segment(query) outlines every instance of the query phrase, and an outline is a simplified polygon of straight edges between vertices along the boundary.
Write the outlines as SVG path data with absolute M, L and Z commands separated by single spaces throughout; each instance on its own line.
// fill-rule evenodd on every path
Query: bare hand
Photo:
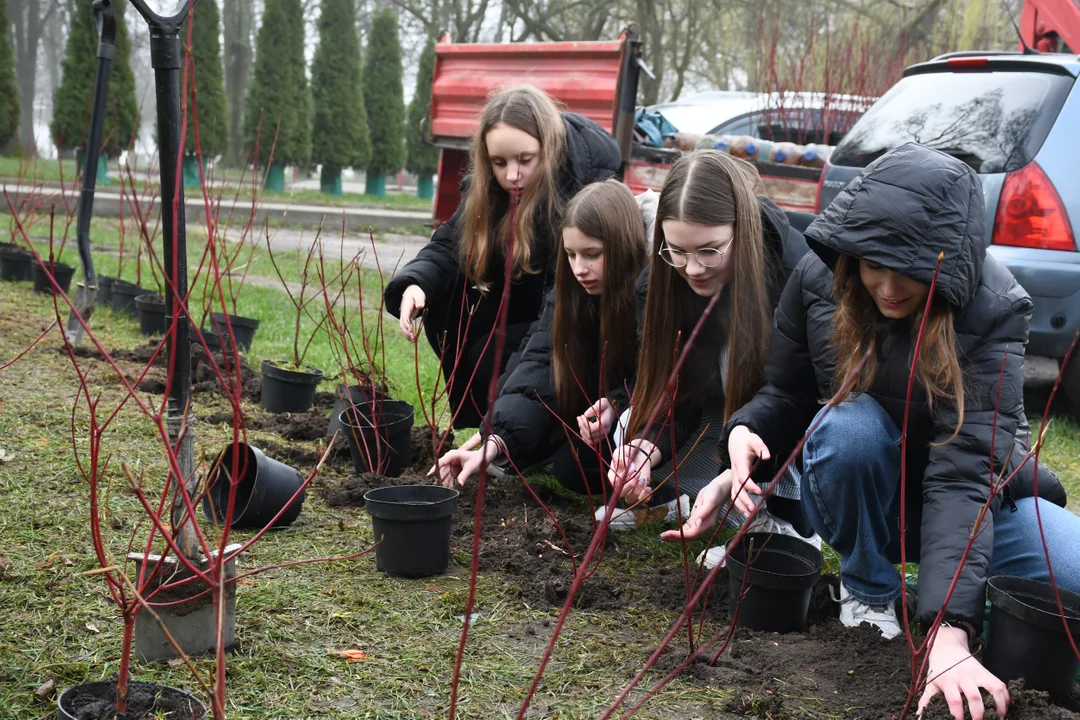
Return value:
M 405 290 L 402 296 L 399 321 L 399 328 L 408 340 L 416 341 L 418 327 L 414 322 L 426 306 L 426 295 L 419 285 L 410 285 Z
M 483 439 L 481 433 L 477 432 L 458 448 L 457 449 L 465 451 L 474 449 L 480 445 Z M 426 477 L 430 477 L 434 476 L 438 468 L 438 461 L 429 470 Z
M 750 477 L 751 469 L 757 459 L 768 460 L 771 456 L 770 451 L 759 436 L 750 431 L 746 426 L 739 425 L 731 430 L 728 440 L 728 450 L 733 475 L 730 495 L 733 506 L 748 517 L 754 510 L 755 504 L 749 494 L 762 495 L 760 487 Z
M 587 409 L 582 415 L 577 418 L 579 433 L 585 443 L 594 448 L 598 448 L 602 440 L 609 434 L 610 430 L 617 418 L 617 413 L 608 399 L 602 398 Z
M 479 450 L 454 449 L 443 455 L 436 463 L 437 473 L 436 483 L 445 487 L 463 487 L 469 479 L 478 475 L 482 464 L 489 464 L 499 456 L 500 452 L 499 446 L 492 441 L 485 443 Z
M 616 449 L 613 455 L 608 474 L 608 479 L 614 490 L 619 492 L 621 498 L 631 504 L 636 504 L 650 497 L 653 489 L 649 486 L 654 459 L 659 460 L 659 451 L 654 444 L 646 440 L 637 439 Z
M 715 526 L 719 518 L 721 510 L 729 498 L 732 481 L 732 472 L 729 468 L 709 483 L 697 496 L 690 515 L 681 529 L 674 529 L 663 532 L 660 536 L 661 541 L 676 542 L 684 539 L 691 540 L 702 536 Z
M 920 716 L 933 697 L 940 693 L 944 695 L 954 720 L 964 720 L 964 699 L 966 696 L 968 709 L 972 720 L 984 720 L 985 710 L 980 689 L 985 689 L 994 697 L 998 718 L 1004 718 L 1010 702 L 1007 686 L 978 662 L 970 653 L 967 634 L 963 629 L 943 626 L 939 628 L 930 652 L 927 675 L 928 683 L 919 703 L 918 712 Z

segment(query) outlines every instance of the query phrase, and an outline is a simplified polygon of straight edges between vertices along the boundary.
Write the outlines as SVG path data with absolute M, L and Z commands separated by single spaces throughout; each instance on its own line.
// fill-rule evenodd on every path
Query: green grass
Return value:
M 36 158 L 22 159 L 15 157 L 0 156 L 0 177 L 7 178 L 25 178 L 27 183 L 40 182 L 59 182 L 62 176 L 65 182 L 73 180 L 77 172 L 76 164 L 73 159 L 66 159 L 63 164 L 63 173 L 61 177 L 61 166 L 59 161 Z
M 264 192 L 263 198 L 271 202 L 284 200 L 337 207 L 359 206 L 370 207 L 380 207 L 401 210 L 416 210 L 431 211 L 433 201 L 429 199 L 421 199 L 412 194 L 404 193 L 389 193 L 384 197 L 346 192 L 339 196 L 328 195 L 315 190 L 304 189 L 281 192 Z

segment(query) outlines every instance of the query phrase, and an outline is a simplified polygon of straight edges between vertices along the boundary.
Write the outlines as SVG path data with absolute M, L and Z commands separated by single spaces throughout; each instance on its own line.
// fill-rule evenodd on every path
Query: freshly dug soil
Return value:
M 192 393 L 213 392 L 225 394 L 204 349 L 199 345 L 192 345 Z M 261 369 L 252 369 L 245 356 L 239 355 L 239 372 L 243 396 L 253 402 L 258 402 L 261 398 L 262 382 Z M 212 353 L 213 360 L 231 386 L 237 374 L 237 368 L 232 366 L 234 356 Z
M 193 703 L 188 696 L 175 689 L 149 682 L 131 681 L 129 687 L 125 720 L 201 720 L 206 717 L 206 710 L 201 704 Z M 64 698 L 63 710 L 78 720 L 112 720 L 115 716 L 115 679 L 79 686 Z
M 329 417 L 319 410 L 313 410 L 303 413 L 283 413 L 279 414 L 259 413 L 245 413 L 244 422 L 248 430 L 261 430 L 275 433 L 287 440 L 303 442 L 320 440 L 324 438 L 329 424 Z M 232 424 L 233 416 L 231 412 L 221 412 L 204 417 L 204 421 L 210 424 Z

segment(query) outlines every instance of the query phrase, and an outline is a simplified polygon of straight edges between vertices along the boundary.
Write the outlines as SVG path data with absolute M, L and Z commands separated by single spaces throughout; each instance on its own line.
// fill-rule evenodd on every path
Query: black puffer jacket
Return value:
M 399 316 L 402 295 L 408 286 L 416 284 L 424 291 L 428 308 L 441 310 L 447 307 L 455 289 L 466 285 L 458 260 L 458 242 L 464 223 L 463 215 L 465 204 L 463 200 L 451 219 L 439 226 L 431 240 L 387 285 L 384 293 L 386 309 L 395 317 Z M 558 196 L 555 200 L 558 211 L 582 186 L 609 178 L 621 168 L 621 153 L 613 138 L 596 123 L 576 113 L 562 113 L 566 134 L 566 157 L 557 177 Z M 537 258 L 539 273 L 515 280 L 510 304 L 509 321 L 533 321 L 539 316 L 544 295 L 553 282 L 554 254 L 557 245 L 554 228 L 545 223 L 536 230 L 533 258 Z M 474 325 L 484 326 L 484 333 L 489 329 L 503 292 L 504 259 L 501 253 L 494 253 L 489 263 L 488 290 L 482 295 L 469 284 L 469 306 L 492 306 L 474 315 Z M 483 321 L 490 314 L 491 322 Z
M 965 378 L 964 422 L 955 440 L 936 447 L 952 435 L 959 417 L 956 406 L 938 401 L 931 415 L 923 389 L 916 384 L 908 427 L 908 490 L 909 524 L 922 528 L 917 620 L 927 628 L 942 605 L 978 514 L 989 495 L 991 443 L 995 449 L 994 468 L 1015 467 L 1025 451 L 1012 440 L 1028 431 L 1023 406 L 1023 361 L 1033 303 L 1008 270 L 984 251 L 984 198 L 979 178 L 967 165 L 943 153 L 909 143 L 872 163 L 805 232 L 813 253 L 804 258 L 787 284 L 777 310 L 766 373 L 768 385 L 729 421 L 728 428 L 743 424 L 762 437 L 774 457 L 787 457 L 809 427 L 822 399 L 832 395 L 837 358 L 831 340 L 834 307 L 832 266 L 839 253 L 871 261 L 929 286 L 940 252 L 944 255 L 936 292 L 954 306 L 958 351 Z M 878 371 L 869 393 L 901 428 L 913 346 L 911 322 L 894 322 L 878 341 Z M 978 537 L 946 610 L 945 619 L 981 626 L 994 535 L 992 523 Z M 1040 496 L 1064 506 L 1062 486 L 1049 471 L 1039 469 Z M 1033 495 L 1031 462 L 1010 486 L 1014 499 Z M 994 439 L 994 409 L 1003 357 L 1006 361 Z
M 718 373 L 714 373 L 712 382 L 702 385 L 697 380 L 694 363 L 684 365 L 684 382 L 694 382 L 694 392 L 681 402 L 677 402 L 674 414 L 674 434 L 667 426 L 667 415 L 658 416 L 649 432 L 642 435 L 656 444 L 661 454 L 661 465 L 670 458 L 675 448 L 682 446 L 701 425 L 703 412 L 707 408 L 717 409 L 722 415 L 725 402 L 724 386 Z M 770 304 L 775 307 L 782 290 L 801 258 L 809 251 L 802 234 L 790 226 L 787 216 L 770 198 L 759 196 L 767 263 L 772 275 L 770 283 Z M 643 331 L 645 306 L 651 270 L 651 265 L 642 272 L 637 281 L 637 319 L 639 335 Z M 721 470 L 726 464 L 726 443 L 721 443 Z M 706 359 L 706 363 L 718 366 L 719 357 Z M 708 299 L 702 298 L 702 309 L 708 304 Z

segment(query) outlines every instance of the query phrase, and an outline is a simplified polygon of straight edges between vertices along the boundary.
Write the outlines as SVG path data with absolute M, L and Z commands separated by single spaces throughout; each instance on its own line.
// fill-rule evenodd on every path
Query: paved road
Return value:
M 380 267 L 388 276 L 397 267 L 412 259 L 429 240 L 429 236 L 408 235 L 385 233 L 375 237 L 374 246 L 370 235 L 366 233 L 354 233 L 346 232 L 343 236 L 340 230 L 335 233 L 325 233 L 318 239 L 326 259 L 339 259 L 350 260 L 360 253 L 362 266 L 373 268 Z M 281 228 L 269 231 L 271 247 L 275 250 L 307 251 L 315 240 L 317 231 Z M 235 240 L 239 237 L 239 230 L 231 230 L 226 237 Z

